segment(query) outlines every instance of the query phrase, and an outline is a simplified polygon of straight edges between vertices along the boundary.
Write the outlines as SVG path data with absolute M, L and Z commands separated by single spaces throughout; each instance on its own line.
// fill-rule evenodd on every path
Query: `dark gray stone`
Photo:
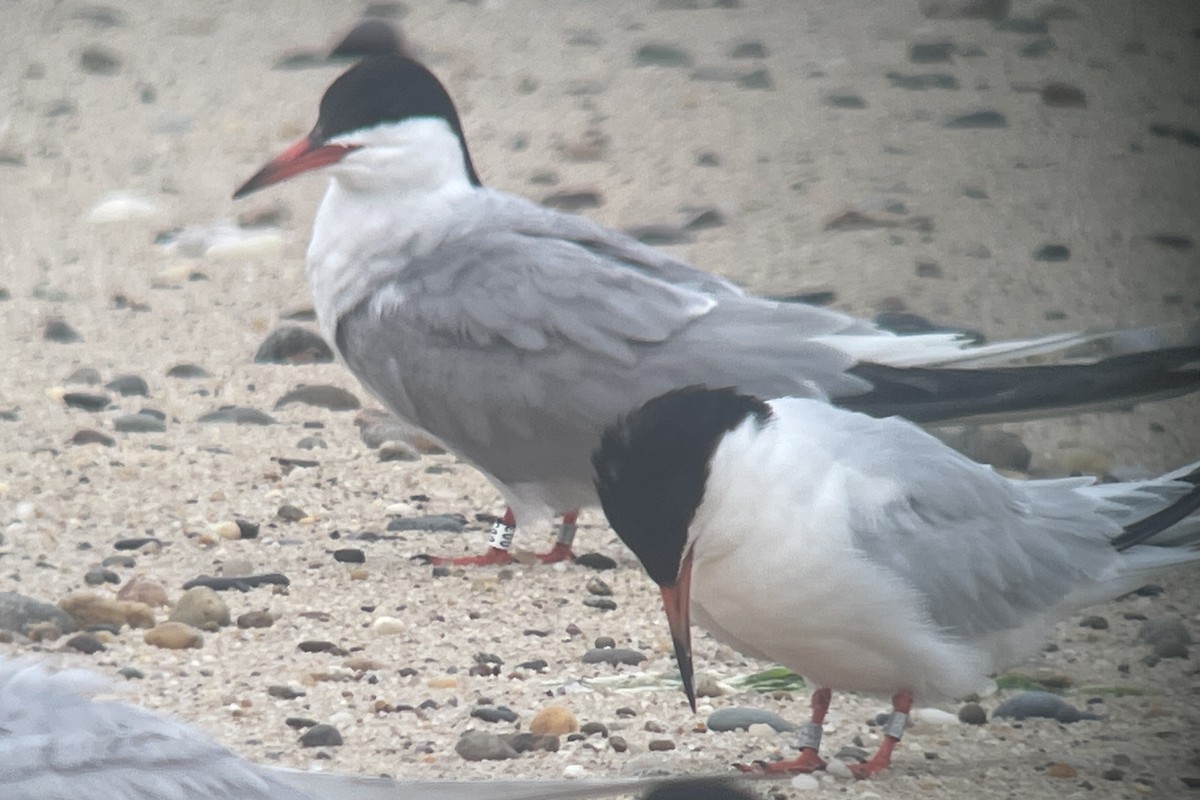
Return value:
M 268 335 L 254 356 L 254 363 L 292 364 L 329 363 L 334 359 L 331 349 L 319 335 L 309 329 L 297 326 L 282 326 Z
M 203 368 L 197 365 L 189 363 L 183 363 L 172 366 L 167 372 L 166 376 L 178 379 L 198 379 L 211 377 L 211 374 Z
M 1006 117 L 1000 112 L 993 110 L 983 110 L 950 118 L 945 122 L 943 127 L 950 129 L 995 129 L 1008 127 Z
M 647 656 L 637 651 L 619 648 L 594 648 L 587 651 L 582 658 L 582 663 L 607 663 L 615 666 L 619 664 L 630 665 L 636 665 L 647 660 Z
M 748 729 L 751 724 L 766 724 L 779 732 L 790 732 L 795 730 L 796 726 L 774 713 L 763 709 L 734 707 L 719 709 L 710 714 L 705 723 L 708 730 L 721 732 Z
M 196 420 L 202 424 L 268 425 L 278 424 L 276 420 L 268 414 L 257 409 L 237 406 L 223 406 L 216 410 L 203 415 Z
M 72 618 L 56 606 L 15 592 L 0 592 L 0 630 L 7 630 L 24 634 L 30 625 L 46 622 L 52 623 L 65 633 L 73 633 L 77 628 Z
M 512 723 L 517 721 L 518 716 L 512 709 L 505 706 L 494 706 L 486 705 L 477 707 L 471 711 L 470 716 L 491 723 Z
M 431 531 L 446 531 L 456 533 L 462 532 L 466 526 L 467 522 L 466 518 L 458 514 L 441 514 L 416 517 L 395 517 L 390 520 L 387 527 L 387 531 L 403 531 L 408 530 Z
M 358 410 L 362 406 L 357 397 L 348 391 L 336 386 L 321 384 L 317 385 L 301 385 L 283 395 L 273 406 L 277 410 L 293 403 L 299 403 L 320 408 L 336 411 Z
M 343 744 L 343 739 L 340 733 L 334 726 L 326 724 L 318 724 L 309 728 L 299 739 L 299 744 L 303 747 L 335 747 Z
M 114 429 L 121 432 L 139 433 L 156 432 L 162 432 L 166 430 L 165 421 L 151 414 L 139 412 L 138 413 L 121 415 L 114 420 Z
M 130 374 L 121 374 L 106 384 L 104 388 L 124 396 L 149 396 L 149 390 L 147 382 L 138 375 Z
M 466 760 L 471 761 L 498 760 L 506 760 L 519 757 L 519 753 L 507 742 L 497 735 L 478 731 L 466 731 L 460 738 L 455 747 L 456 753 Z
M 1073 723 L 1082 720 L 1093 720 L 1102 719 L 1101 715 L 1080 711 L 1056 694 L 1043 691 L 1026 691 L 1001 703 L 992 713 L 993 718 L 1010 718 L 1020 720 L 1028 718 L 1049 718 L 1065 723 Z
M 91 412 L 96 412 L 101 411 L 109 405 L 110 399 L 108 395 L 91 393 L 77 392 L 69 392 L 63 395 L 63 403 L 69 407 Z

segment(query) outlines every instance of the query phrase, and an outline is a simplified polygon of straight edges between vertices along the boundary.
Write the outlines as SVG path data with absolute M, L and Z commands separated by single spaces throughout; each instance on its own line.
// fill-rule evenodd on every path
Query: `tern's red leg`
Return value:
M 809 773 L 824 769 L 827 763 L 818 756 L 821 729 L 831 701 L 831 689 L 822 687 L 814 692 L 811 699 L 812 711 L 811 722 L 800 730 L 800 755 L 795 759 L 769 763 L 757 762 L 749 765 L 739 764 L 735 765 L 737 769 L 743 772 L 754 772 L 771 774 L 786 773 Z
M 886 726 L 884 738 L 875 754 L 866 763 L 849 765 L 850 772 L 855 778 L 864 779 L 876 775 L 889 767 L 892 752 L 903 734 L 904 728 L 911 710 L 913 698 L 911 692 L 906 690 L 893 695 L 893 713 Z
M 509 554 L 508 547 L 511 541 L 516 525 L 515 515 L 511 508 L 506 508 L 504 515 L 493 527 L 492 536 L 492 545 L 484 555 L 480 556 L 458 557 L 432 557 L 429 562 L 435 565 L 474 566 L 505 565 L 512 563 L 516 560 Z
M 579 511 L 575 510 L 564 515 L 555 543 L 549 552 L 537 555 L 542 563 L 554 563 L 573 560 L 574 555 L 572 549 L 572 545 L 575 534 L 577 519 Z

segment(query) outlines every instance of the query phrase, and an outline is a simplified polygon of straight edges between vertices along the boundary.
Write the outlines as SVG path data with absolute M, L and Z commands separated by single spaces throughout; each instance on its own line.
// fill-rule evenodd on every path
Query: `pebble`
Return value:
M 180 622 L 167 621 L 147 631 L 143 637 L 146 644 L 166 649 L 187 649 L 202 648 L 204 639 L 202 631 Z
M 943 127 L 949 129 L 995 129 L 1007 127 L 1007 119 L 1001 112 L 993 110 L 984 110 L 952 117 L 944 123 Z
M 336 411 L 357 410 L 361 408 L 361 403 L 355 395 L 339 387 L 325 384 L 316 385 L 301 385 L 288 392 L 276 401 L 273 409 L 277 410 L 293 403 L 299 403 L 315 407 Z
M 1070 259 L 1071 252 L 1068 246 L 1061 244 L 1045 244 L 1035 251 L 1033 255 L 1034 260 L 1045 262 L 1063 262 Z
M 697 676 L 695 684 L 695 693 L 697 697 L 719 697 L 727 694 L 725 689 L 713 676 L 706 674 L 701 674 Z
M 675 68 L 684 68 L 692 66 L 692 58 L 687 52 L 673 45 L 662 43 L 649 43 L 639 46 L 635 51 L 633 59 L 634 66 L 653 66 Z
M 343 657 L 348 656 L 349 652 L 330 641 L 322 640 L 305 640 L 298 643 L 297 648 L 299 651 L 307 653 L 323 653 Z
M 617 735 L 611 735 L 608 739 L 609 745 L 614 752 L 623 753 L 628 750 L 628 744 L 624 737 Z
M 1073 723 L 1082 720 L 1091 720 L 1102 719 L 1101 715 L 1080 711 L 1057 695 L 1050 692 L 1038 691 L 1026 691 L 1001 703 L 992 713 L 992 718 L 1010 718 L 1020 720 L 1028 718 L 1049 718 L 1064 723 Z
M 603 611 L 615 611 L 618 607 L 617 603 L 611 599 L 606 597 L 592 597 L 582 600 L 583 605 Z
M 491 723 L 498 723 L 502 722 L 511 723 L 517 721 L 518 715 L 511 709 L 506 706 L 494 706 L 486 705 L 477 707 L 471 711 L 470 716 Z
M 584 553 L 574 558 L 573 563 L 599 571 L 616 569 L 618 563 L 613 559 L 607 556 L 594 552 L 592 553 Z
M 231 617 L 229 607 L 213 588 L 202 586 L 196 586 L 184 592 L 169 617 L 169 621 L 182 623 L 204 631 L 216 631 L 220 627 L 231 625 Z
M 113 555 L 105 558 L 101 563 L 102 566 L 109 567 L 117 567 L 131 569 L 136 566 L 136 560 L 132 556 L 120 555 Z M 118 593 L 119 599 L 138 599 L 136 598 L 128 598 L 120 597 Z
M 568 709 L 562 706 L 547 706 L 536 713 L 529 723 L 529 731 L 535 735 L 563 735 L 579 730 L 579 724 L 574 714 Z
M 133 537 L 116 540 L 113 545 L 114 549 L 119 550 L 140 550 L 148 545 L 152 545 L 161 547 L 161 541 L 153 537 Z
M 309 728 L 299 737 L 299 744 L 303 747 L 335 747 L 344 744 L 343 739 L 339 731 L 334 726 L 327 724 L 317 724 Z
M 597 190 L 590 188 L 563 188 L 544 196 L 540 203 L 547 207 L 574 213 L 587 209 L 600 207 L 604 202 L 602 194 Z
M 1108 621 L 1105 617 L 1097 615 L 1089 615 L 1082 618 L 1079 624 L 1081 627 L 1096 630 L 1106 630 L 1110 627 Z
M 62 598 L 58 604 L 60 609 L 68 614 L 80 628 L 85 628 L 95 625 L 128 625 L 133 628 L 152 628 L 156 622 L 153 611 L 145 603 L 112 599 L 85 592 L 71 593 Z
M 211 377 L 210 373 L 202 367 L 189 363 L 181 363 L 173 366 L 167 370 L 166 375 L 169 377 L 179 379 L 198 379 Z
M 123 396 L 149 396 L 149 388 L 147 382 L 139 376 L 132 374 L 122 374 L 105 384 L 105 388 Z
M 557 752 L 560 747 L 559 736 L 550 734 L 540 735 L 529 732 L 520 732 L 504 735 L 500 737 L 519 753 L 538 751 Z
M 863 109 L 867 107 L 867 103 L 861 95 L 850 93 L 829 93 L 824 98 L 824 102 L 831 107 L 852 110 Z
M 908 75 L 890 71 L 886 76 L 894 88 L 919 91 L 933 89 L 956 90 L 961 87 L 956 77 L 947 73 L 928 73 L 912 75 Z
M 817 778 L 810 774 L 797 774 L 791 778 L 789 784 L 792 789 L 798 791 L 812 791 L 820 788 L 820 783 Z
M 87 213 L 86 220 L 91 223 L 107 224 L 150 219 L 159 215 L 159 208 L 155 203 L 143 197 L 127 192 L 112 192 L 103 196 L 99 202 Z
M 96 45 L 89 45 L 80 52 L 79 63 L 82 70 L 90 74 L 108 76 L 117 74 L 121 67 L 121 59 L 113 50 Z
M 238 425 L 272 425 L 277 424 L 276 420 L 266 413 L 256 409 L 238 406 L 223 406 L 215 410 L 202 415 L 196 421 L 201 424 L 221 424 L 228 423 Z
M 610 649 L 616 647 L 616 642 L 614 638 L 609 636 L 599 636 L 594 640 L 593 645 L 595 648 L 602 649 Z
M 363 550 L 356 548 L 342 548 L 333 551 L 334 560 L 341 563 L 347 563 L 360 564 L 365 563 L 366 557 Z
M 919 5 L 920 12 L 927 18 L 952 19 L 988 19 L 994 21 L 1003 20 L 1009 13 L 1011 6 L 1011 0 L 920 0 Z
M 386 530 L 391 532 L 412 530 L 421 531 L 446 531 L 456 533 L 462 532 L 466 528 L 467 521 L 465 517 L 460 514 L 441 514 L 415 517 L 395 517 L 390 520 Z
M 797 729 L 794 725 L 775 713 L 762 709 L 743 707 L 735 707 L 718 709 L 710 714 L 705 723 L 707 728 L 711 731 L 724 732 L 738 730 L 748 730 L 751 725 L 760 724 L 766 724 L 778 732 L 790 732 Z
M 950 61 L 955 48 L 952 41 L 944 39 L 932 40 L 912 43 L 909 47 L 909 62 L 920 64 L 946 62 Z
M 268 696 L 278 699 L 289 700 L 296 699 L 300 697 L 306 696 L 306 692 L 284 685 L 277 684 L 268 686 L 267 690 Z
M 105 650 L 105 645 L 95 636 L 89 633 L 80 633 L 67 640 L 66 646 L 88 655 Z
M 273 626 L 275 620 L 273 615 L 269 612 L 264 610 L 257 610 L 244 613 L 238 616 L 236 621 L 237 627 L 241 629 L 260 628 L 267 628 Z
M 61 397 L 66 406 L 90 412 L 102 411 L 109 405 L 110 399 L 108 395 L 79 392 L 67 392 Z
M 986 724 L 988 718 L 986 710 L 978 703 L 965 703 L 959 710 L 957 716 L 959 721 L 966 724 L 975 725 L 981 725 Z
M 326 342 L 317 334 L 306 328 L 295 326 L 281 326 L 269 334 L 260 346 L 254 357 L 254 363 L 286 364 L 293 365 L 300 364 L 329 363 L 333 361 L 333 354 Z
M 234 589 L 245 592 L 260 586 L 269 585 L 287 586 L 291 583 L 287 577 L 279 573 L 268 573 L 264 574 L 230 577 L 222 577 L 200 576 L 182 584 L 185 590 L 198 586 L 206 586 L 217 591 L 223 591 Z
M 766 45 L 760 41 L 755 40 L 737 43 L 733 46 L 729 54 L 732 59 L 759 59 L 768 57 L 769 53 Z
M 163 432 L 167 429 L 165 421 L 153 415 L 143 412 L 131 414 L 124 414 L 115 418 L 113 424 L 115 430 L 120 432 L 143 433 Z
M 590 721 L 580 726 L 580 732 L 586 736 L 590 736 L 598 734 L 602 737 L 609 737 L 609 728 L 602 723 L 594 721 Z
M 1146 620 L 1139 629 L 1139 638 L 1151 646 L 1153 655 L 1159 658 L 1188 658 L 1188 647 L 1193 641 L 1187 628 L 1181 619 L 1174 617 L 1160 617 Z
M 465 731 L 455 745 L 455 752 L 464 759 L 470 761 L 499 760 L 506 760 L 519 757 L 519 753 L 507 742 L 497 735 L 479 731 Z
M 93 586 L 98 586 L 107 583 L 117 584 L 121 582 L 118 575 L 110 569 L 102 568 L 94 568 L 85 572 L 84 579 L 86 585 Z
M 648 750 L 657 752 L 664 751 L 668 751 L 676 749 L 676 744 L 673 740 L 667 739 L 652 739 L 647 744 Z
M 412 462 L 420 459 L 420 453 L 412 445 L 402 441 L 389 441 L 382 444 L 379 449 L 378 455 L 380 462 Z
M 584 653 L 581 661 L 586 664 L 603 663 L 614 665 L 622 664 L 627 665 L 636 665 L 648 659 L 646 655 L 634 650 L 618 648 L 593 648 Z
M 1049 765 L 1046 771 L 1048 777 L 1060 779 L 1071 779 L 1077 777 L 1077 770 L 1070 765 L 1062 762 L 1056 762 Z
M 371 629 L 376 635 L 383 636 L 388 636 L 400 634 L 407 631 L 407 627 L 403 621 L 397 618 L 389 616 L 380 616 L 371 623 Z
M 1087 106 L 1086 95 L 1084 91 L 1073 85 L 1060 82 L 1049 82 L 1041 88 L 1041 99 L 1044 105 L 1051 107 L 1069 107 L 1082 108 Z
M 81 446 L 92 444 L 98 444 L 105 447 L 112 447 L 116 445 L 115 439 L 101 432 L 91 429 L 80 429 L 74 434 L 70 440 L 72 444 Z
M 101 378 L 100 373 L 96 369 L 88 367 L 80 367 L 72 371 L 65 380 L 65 383 L 72 384 L 97 385 L 101 382 Z

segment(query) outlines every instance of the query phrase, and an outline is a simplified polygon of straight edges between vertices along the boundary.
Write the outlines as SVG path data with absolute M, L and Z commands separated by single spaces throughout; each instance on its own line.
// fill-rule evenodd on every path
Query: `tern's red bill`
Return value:
M 234 192 L 233 198 L 238 199 L 260 189 L 286 180 L 298 174 L 320 168 L 337 162 L 357 148 L 352 146 L 323 144 L 314 143 L 308 136 L 294 144 L 272 160 Z

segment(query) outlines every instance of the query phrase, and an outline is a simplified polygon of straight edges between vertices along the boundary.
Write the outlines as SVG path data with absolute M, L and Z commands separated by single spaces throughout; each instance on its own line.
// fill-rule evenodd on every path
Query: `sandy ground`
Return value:
M 619 568 L 602 576 L 614 589 L 615 613 L 582 606 L 591 572 L 578 567 L 490 569 L 437 579 L 407 558 L 416 552 L 480 550 L 482 525 L 462 536 L 417 533 L 368 544 L 359 580 L 328 554 L 359 531 L 382 531 L 397 502 L 418 514 L 497 512 L 498 495 L 468 467 L 445 455 L 386 465 L 361 443 L 350 414 L 273 403 L 298 383 L 335 383 L 371 401 L 340 366 L 256 366 L 253 352 L 286 313 L 309 305 L 302 258 L 321 178 L 299 180 L 237 205 L 230 191 L 313 122 L 319 94 L 343 66 L 273 69 L 284 55 L 325 50 L 361 15 L 361 4 L 128 2 L 112 6 L 7 1 L 0 41 L 0 267 L 0 408 L 16 418 L 0 422 L 0 588 L 56 602 L 123 537 L 153 535 L 167 544 L 118 573 L 159 581 L 175 599 L 183 582 L 238 561 L 291 578 L 287 594 L 263 589 L 225 596 L 235 614 L 266 608 L 280 617 L 268 630 L 222 629 L 196 651 L 160 651 L 127 630 L 89 657 L 52 642 L 0 644 L 0 654 L 37 652 L 109 673 L 135 665 L 146 679 L 127 683 L 131 699 L 188 718 L 249 758 L 306 767 L 412 776 L 559 776 L 572 764 L 595 777 L 649 770 L 706 771 L 788 750 L 790 738 L 695 732 L 711 708 L 759 705 L 800 721 L 808 703 L 743 692 L 706 701 L 696 717 L 673 688 L 637 691 L 579 681 L 615 673 L 579 660 L 601 634 L 651 657 L 620 675 L 670 676 L 670 646 L 651 585 L 596 515 L 581 531 L 581 545 L 617 558 Z M 717 208 L 725 220 L 674 251 L 763 293 L 835 292 L 834 307 L 865 316 L 899 308 L 1003 338 L 1037 332 L 1194 321 L 1200 308 L 1200 151 L 1192 140 L 1151 130 L 1200 131 L 1200 8 L 1190 3 L 1014 3 L 1013 18 L 1049 16 L 1053 48 L 1036 57 L 1020 54 L 1044 34 L 999 29 L 981 20 L 925 20 L 912 2 L 742 2 L 734 10 L 676 3 L 408 2 L 404 33 L 453 91 L 484 181 L 535 198 L 576 186 L 598 191 L 603 204 L 584 213 L 613 226 L 684 222 L 698 209 Z M 1166 593 L 1096 608 L 1112 624 L 1099 632 L 1067 619 L 1037 663 L 1069 677 L 1075 687 L 1135 688 L 1146 696 L 1071 692 L 1076 706 L 1103 695 L 1108 722 L 919 726 L 905 739 L 897 771 L 867 787 L 823 775 L 818 790 L 855 797 L 1182 796 L 1181 776 L 1199 776 L 1196 656 L 1145 666 L 1133 614 L 1182 617 L 1197 635 L 1200 587 L 1195 570 L 1165 581 Z M 1194 397 L 1144 405 L 1133 411 L 1008 426 L 1032 449 L 1035 471 L 1165 469 L 1200 455 L 1200 405 Z M 628 738 L 630 753 L 615 753 L 597 738 L 495 764 L 464 763 L 452 745 L 465 728 L 504 729 L 468 717 L 480 697 L 514 708 L 522 722 L 553 701 Z M 78 367 L 143 376 L 151 396 L 115 399 L 124 412 L 150 405 L 168 417 L 165 433 L 113 433 L 114 409 L 92 414 L 62 404 L 66 378 Z M 278 236 L 205 258 L 155 243 L 162 233 L 259 210 L 283 211 Z M 838 698 L 826 741 L 831 752 L 860 734 L 870 747 L 877 698 Z M 198 425 L 198 416 L 229 402 L 270 411 L 281 424 L 264 428 Z M 288 716 L 335 723 L 347 744 L 315 752 L 298 747 Z M 699 669 L 723 679 L 762 668 L 701 637 Z M 126 192 L 149 203 L 143 217 L 104 224 L 88 217 L 110 192 Z M 382 666 L 356 677 L 337 656 L 296 652 L 304 639 L 327 639 Z M 674 44 L 690 56 L 689 67 L 636 66 L 633 51 L 647 43 Z M 916 90 L 893 87 L 887 73 L 953 75 L 960 88 Z M 825 222 L 850 208 L 896 224 L 864 231 L 824 230 Z M 990 108 L 1008 120 L 1002 129 L 948 130 L 947 118 Z M 1053 80 L 1082 89 L 1086 107 L 1047 107 L 1039 90 Z M 263 523 L 260 539 L 226 542 L 210 535 L 234 516 Z M 952 41 L 950 62 L 912 64 L 910 44 Z M 42 339 L 48 319 L 66 320 L 83 340 L 69 345 Z M 501 677 L 467 676 L 476 651 L 504 659 Z M 111 75 L 87 71 L 82 55 L 97 46 L 117 58 Z M 71 435 L 86 427 L 109 432 L 116 446 L 72 446 Z M 202 365 L 212 376 L 191 382 L 164 376 L 181 361 Z M 369 624 L 384 613 L 402 621 L 402 633 L 379 637 Z M 432 698 L 438 709 L 378 714 L 375 702 L 417 705 Z M 308 695 L 286 702 L 265 694 L 272 683 L 301 687 Z M 1068 261 L 1035 260 L 1044 244 L 1068 245 Z M 770 88 L 746 88 L 733 79 L 764 68 Z M 296 449 L 315 421 L 327 450 Z M 756 41 L 766 56 L 735 60 L 732 49 Z M 299 523 L 275 519 L 285 502 L 307 513 Z M 318 466 L 287 471 L 278 458 L 314 458 Z M 514 668 L 534 657 L 550 662 L 544 675 Z M 830 95 L 857 95 L 865 107 L 836 107 Z M 1071 764 L 1075 777 L 1049 777 L 1050 762 Z M 678 749 L 647 754 L 648 741 L 664 737 Z M 543 549 L 540 534 L 525 533 L 524 546 Z

